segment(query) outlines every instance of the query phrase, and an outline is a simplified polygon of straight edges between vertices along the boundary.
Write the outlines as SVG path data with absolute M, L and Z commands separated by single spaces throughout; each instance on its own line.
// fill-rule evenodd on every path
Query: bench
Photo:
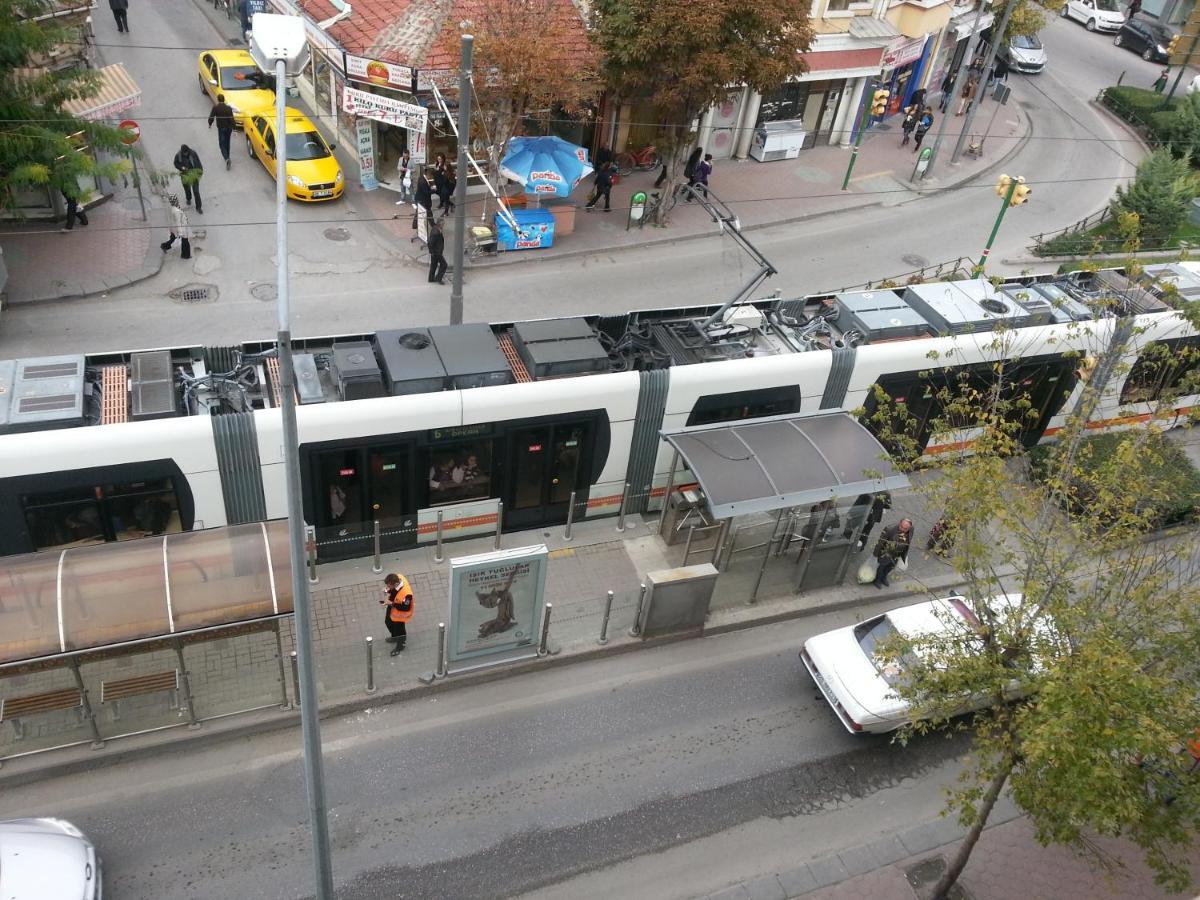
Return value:
M 20 719 L 27 716 L 62 710 L 77 709 L 82 716 L 83 700 L 82 692 L 77 688 L 65 688 L 57 690 L 17 697 L 0 698 L 0 722 L 11 721 L 18 740 L 24 737 L 24 728 Z
M 113 718 L 117 720 L 120 716 L 119 702 L 132 697 L 166 691 L 172 691 L 171 708 L 178 708 L 179 673 L 177 669 L 167 670 L 119 679 L 101 681 L 101 703 L 112 703 Z

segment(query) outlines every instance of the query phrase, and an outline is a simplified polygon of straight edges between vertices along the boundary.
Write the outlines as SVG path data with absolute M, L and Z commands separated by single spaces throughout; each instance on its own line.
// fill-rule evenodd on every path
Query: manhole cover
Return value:
M 349 240 L 351 236 L 348 230 L 342 227 L 325 229 L 323 233 L 327 239 L 334 241 L 345 241 Z
M 167 295 L 174 301 L 188 304 L 214 302 L 217 296 L 217 291 L 215 286 L 190 284 L 170 291 Z
M 910 254 L 902 256 L 902 261 L 907 264 L 916 267 L 925 267 L 929 265 L 929 261 L 925 258 L 919 255 L 913 254 Z
M 250 292 L 255 299 L 268 302 L 273 301 L 277 299 L 277 285 L 268 283 L 260 283 L 251 287 Z

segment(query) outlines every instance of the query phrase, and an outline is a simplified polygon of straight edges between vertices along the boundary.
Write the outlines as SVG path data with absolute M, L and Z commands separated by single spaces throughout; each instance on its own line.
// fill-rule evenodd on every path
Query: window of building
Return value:
M 759 118 L 760 123 L 802 118 L 810 84 L 806 82 L 789 82 L 782 85 L 774 91 L 764 95 L 761 102 Z
M 801 403 L 800 388 L 794 384 L 780 387 L 703 396 L 697 400 L 686 422 L 687 426 L 704 425 L 794 413 L 799 411 Z
M 429 494 L 429 507 L 472 500 L 485 499 L 491 496 L 492 446 L 490 439 L 429 447 L 426 451 L 424 470 L 427 474 Z

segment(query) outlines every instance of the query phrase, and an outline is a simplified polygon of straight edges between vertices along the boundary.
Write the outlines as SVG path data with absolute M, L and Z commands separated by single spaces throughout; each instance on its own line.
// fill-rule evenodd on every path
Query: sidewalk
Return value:
M 1035 840 L 1032 825 L 1002 798 L 957 884 L 966 900 L 1164 900 L 1181 897 L 1158 888 L 1137 847 L 1127 841 L 1101 837 L 1093 838 L 1096 845 L 1114 864 L 1110 872 L 1063 846 L 1042 847 Z M 953 821 L 944 819 L 910 828 L 887 839 L 854 848 L 780 872 L 735 885 L 708 896 L 705 900 L 851 900 L 922 900 L 957 849 L 966 830 Z M 1192 853 L 1192 870 L 1200 879 L 1200 854 Z

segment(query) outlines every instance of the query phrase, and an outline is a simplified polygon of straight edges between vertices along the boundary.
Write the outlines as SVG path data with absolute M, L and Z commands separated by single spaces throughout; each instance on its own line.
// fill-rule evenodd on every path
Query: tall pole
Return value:
M 1198 41 L 1200 41 L 1200 30 L 1196 33 L 1191 35 L 1189 46 L 1183 61 L 1179 65 L 1177 75 L 1163 103 L 1161 108 L 1165 109 L 1169 105 L 1171 100 L 1179 86 L 1181 79 L 1188 66 L 1193 60 Z M 1189 17 L 1188 27 L 1192 25 L 1191 17 Z M 1170 65 L 1170 59 L 1167 64 Z
M 450 315 L 450 324 L 461 324 L 463 319 L 463 271 L 465 256 L 466 200 L 467 195 L 468 157 L 470 145 L 470 120 L 471 74 L 473 51 L 473 36 L 464 34 L 461 41 L 460 87 L 459 94 L 457 176 L 455 196 L 455 234 Z
M 333 900 L 333 887 L 312 641 L 311 601 L 305 565 L 305 532 L 303 518 L 294 371 L 290 345 L 290 305 L 288 263 L 286 144 L 286 60 L 277 58 L 275 67 L 276 89 L 276 203 L 278 353 L 280 368 L 289 539 L 305 772 L 318 900 Z
M 863 112 L 859 122 L 856 138 L 846 172 L 840 190 L 847 190 L 853 168 L 856 162 L 860 146 L 871 115 L 871 108 L 875 87 L 870 87 L 864 94 L 864 101 Z
M 965 65 L 960 61 L 951 90 L 950 102 L 946 106 L 947 112 L 942 114 L 943 121 L 948 118 L 948 111 L 958 98 L 969 67 L 969 62 Z M 943 138 L 947 130 L 944 121 L 942 126 L 937 130 L 928 164 L 921 177 L 927 178 L 937 158 Z M 971 29 L 971 34 L 967 37 L 968 45 L 967 49 L 969 54 L 971 42 L 979 31 L 983 16 L 988 5 L 987 0 L 978 0 L 979 4 Z M 963 60 L 967 60 L 965 54 Z
M 986 245 L 980 258 L 977 268 L 980 275 L 984 273 L 986 262 L 1004 216 L 1011 203 L 1016 187 L 1022 182 L 1015 177 L 1009 184 L 999 212 Z
M 964 123 L 951 158 L 952 163 L 957 162 L 961 156 L 974 118 L 984 101 L 986 93 L 986 82 L 988 73 L 991 72 L 1000 41 L 1004 39 L 1005 32 L 1012 12 L 1019 0 L 1008 0 L 999 24 L 992 31 L 993 38 L 989 45 L 989 50 L 986 56 L 980 78 L 981 83 L 975 100 L 969 104 Z

